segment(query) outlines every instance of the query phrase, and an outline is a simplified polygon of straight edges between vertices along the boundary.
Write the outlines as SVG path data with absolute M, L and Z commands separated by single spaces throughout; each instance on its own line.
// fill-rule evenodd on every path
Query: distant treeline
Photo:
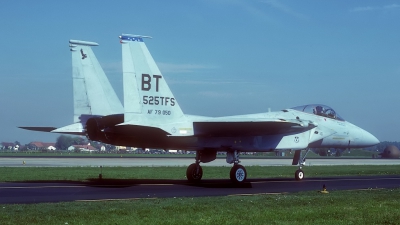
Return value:
M 382 142 L 381 142 L 375 146 L 374 146 L 367 148 L 364 149 L 368 150 L 377 150 L 377 148 L 379 152 L 383 152 L 383 151 L 387 146 L 392 145 L 393 145 L 400 149 L 400 142 L 392 142 L 388 141 L 384 141 Z

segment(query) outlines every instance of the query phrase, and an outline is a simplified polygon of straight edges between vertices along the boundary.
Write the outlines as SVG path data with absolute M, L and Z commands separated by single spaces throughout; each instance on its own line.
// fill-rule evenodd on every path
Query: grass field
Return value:
M 98 224 L 227 224 L 320 224 L 326 225 L 349 224 L 399 224 L 400 212 L 400 189 L 351 191 L 337 191 L 326 194 L 321 194 L 315 191 L 299 193 L 274 195 L 236 196 L 216 197 L 186 198 L 144 199 L 121 201 L 91 202 L 75 202 L 7 205 L 0 205 L 0 221 L 1 225 L 10 224 Z
M 102 171 L 103 178 L 108 179 L 185 179 L 186 167 L 103 167 L 102 170 L 97 167 L 0 167 L 0 182 L 9 181 L 41 181 L 54 180 L 83 181 L 98 178 L 99 173 Z M 307 166 L 303 169 L 305 173 L 306 177 L 347 176 L 380 175 L 393 175 L 400 174 L 400 165 L 354 165 L 352 166 Z M 253 166 L 247 166 L 248 178 L 280 178 L 287 177 L 292 178 L 297 167 L 295 166 L 273 166 L 269 167 Z M 203 167 L 203 179 L 229 179 L 230 166 L 224 167 L 208 167 Z

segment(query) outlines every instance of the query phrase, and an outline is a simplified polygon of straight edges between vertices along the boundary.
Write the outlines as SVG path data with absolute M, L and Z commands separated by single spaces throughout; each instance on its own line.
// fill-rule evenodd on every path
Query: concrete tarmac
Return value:
M 79 158 L 59 157 L 55 158 L 45 157 L 0 157 L 0 167 L 70 167 L 79 166 L 84 167 L 89 166 L 94 167 L 105 166 L 109 167 L 116 166 L 124 167 L 139 166 L 153 167 L 170 166 L 180 166 L 185 167 L 195 162 L 194 158 L 112 158 Z M 319 165 L 400 165 L 400 159 L 367 159 L 329 158 L 306 159 L 306 166 Z M 255 158 L 241 158 L 241 164 L 244 166 L 286 166 L 292 164 L 292 159 L 288 158 L 255 159 Z M 224 158 L 219 158 L 214 161 L 209 163 L 202 163 L 201 166 L 230 166 L 226 162 Z

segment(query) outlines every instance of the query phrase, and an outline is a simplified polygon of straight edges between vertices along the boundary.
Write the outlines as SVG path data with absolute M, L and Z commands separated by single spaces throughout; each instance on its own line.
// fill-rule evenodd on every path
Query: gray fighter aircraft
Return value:
M 124 101 L 124 122 L 111 126 L 107 126 L 108 121 L 107 117 L 89 119 L 86 124 L 86 132 L 90 139 L 114 144 L 147 148 L 179 149 L 196 151 L 195 162 L 188 167 L 186 175 L 189 181 L 200 181 L 203 173 L 200 164 L 210 162 L 216 159 L 217 150 L 227 152 L 226 162 L 233 165 L 230 174 L 231 180 L 238 183 L 245 181 L 247 176 L 245 168 L 239 164 L 239 152 L 266 152 L 287 149 L 296 150 L 292 165 L 300 165 L 295 174 L 295 179 L 300 180 L 304 178 L 303 166 L 306 154 L 301 157 L 301 150 L 330 147 L 335 148 L 358 148 L 372 146 L 379 143 L 378 139 L 366 131 L 346 121 L 330 107 L 320 104 L 307 105 L 286 109 L 280 111 L 255 114 L 220 117 L 207 117 L 188 115 L 184 114 L 151 55 L 143 41 L 146 36 L 124 34 L 119 37 L 122 45 Z
M 124 110 L 122 105 L 99 63 L 91 48 L 94 46 L 98 46 L 98 43 L 85 41 L 74 40 L 70 40 L 69 43 L 70 50 L 72 54 L 72 67 L 73 89 L 74 113 L 73 124 L 58 128 L 54 127 L 21 127 L 19 128 L 30 130 L 46 132 L 68 134 L 81 135 L 85 136 L 86 132 L 85 127 L 88 119 L 95 117 L 110 116 L 114 125 L 123 122 L 123 114 Z
M 229 176 L 233 182 L 240 183 L 245 181 L 247 176 L 246 169 L 241 165 L 239 160 L 240 152 L 265 152 L 290 149 L 295 151 L 292 165 L 300 165 L 294 177 L 299 181 L 305 177 L 302 168 L 309 148 L 358 148 L 376 145 L 379 141 L 370 133 L 346 121 L 330 107 L 320 104 L 307 105 L 286 109 L 280 111 L 255 114 L 220 117 L 208 117 L 189 115 L 183 113 L 155 62 L 143 41 L 146 36 L 122 34 L 120 38 L 122 49 L 124 101 L 124 114 L 109 113 L 104 116 L 92 116 L 85 120 L 79 120 L 84 128 L 82 132 L 91 140 L 117 145 L 147 148 L 172 149 L 178 149 L 196 151 L 195 162 L 188 167 L 186 174 L 188 181 L 200 181 L 203 173 L 200 163 L 207 163 L 216 159 L 217 151 L 223 151 L 227 152 L 226 162 L 233 165 Z M 81 53 L 79 60 L 86 60 L 85 53 Z M 306 150 L 305 156 L 301 155 L 302 150 Z M 84 112 L 76 115 L 86 115 Z

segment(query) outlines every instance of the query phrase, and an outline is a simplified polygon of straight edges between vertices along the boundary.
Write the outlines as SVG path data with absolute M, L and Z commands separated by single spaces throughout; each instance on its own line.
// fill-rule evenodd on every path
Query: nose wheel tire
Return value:
M 238 164 L 233 166 L 230 172 L 230 178 L 232 182 L 237 183 L 241 183 L 245 182 L 247 175 L 246 168 L 241 165 Z
M 197 182 L 201 180 L 203 174 L 202 167 L 199 165 L 195 163 L 193 163 L 188 167 L 186 172 L 186 176 L 188 180 L 188 181 L 193 182 Z
M 295 179 L 299 181 L 303 179 L 304 177 L 304 172 L 300 169 L 298 169 L 295 173 Z

